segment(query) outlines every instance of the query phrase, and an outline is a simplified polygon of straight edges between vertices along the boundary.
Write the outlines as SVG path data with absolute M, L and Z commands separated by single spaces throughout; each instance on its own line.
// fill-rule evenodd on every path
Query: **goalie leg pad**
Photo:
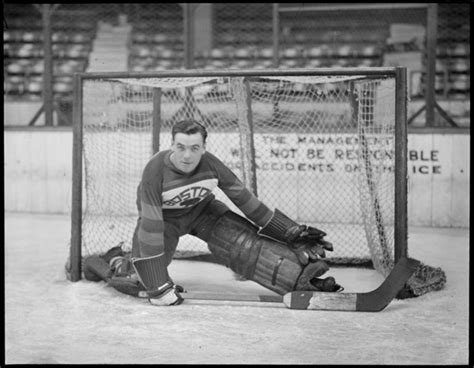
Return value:
M 209 249 L 219 262 L 224 264 L 240 275 L 282 295 L 294 289 L 303 269 L 296 256 L 289 248 L 271 239 L 257 235 L 258 228 L 244 218 L 228 210 L 217 218 L 209 215 L 210 226 L 201 226 L 212 231 L 202 231 L 196 230 L 194 234 L 208 243 Z
M 167 269 L 166 258 L 164 252 L 159 255 L 145 258 L 136 258 L 132 259 L 132 264 L 140 281 L 147 290 L 152 293 L 160 292 L 172 286 Z
M 167 266 L 167 261 L 165 253 L 162 253 L 158 255 L 145 258 L 132 259 L 132 264 L 141 283 L 145 288 L 149 298 L 148 299 L 152 305 L 163 306 L 178 305 L 182 303 L 183 299 L 180 295 L 178 290 L 174 286 L 168 275 Z
M 314 291 L 326 291 L 330 292 L 341 291 L 342 287 L 335 282 L 334 278 L 330 277 L 323 279 L 319 279 L 329 268 L 325 262 L 321 260 L 302 265 L 295 253 L 285 245 L 277 241 L 258 234 L 258 228 L 247 220 L 231 211 L 220 213 L 217 217 L 211 210 L 193 231 L 193 235 L 197 236 L 208 243 L 209 249 L 218 262 L 225 265 L 235 272 L 281 295 L 291 291 L 299 290 Z

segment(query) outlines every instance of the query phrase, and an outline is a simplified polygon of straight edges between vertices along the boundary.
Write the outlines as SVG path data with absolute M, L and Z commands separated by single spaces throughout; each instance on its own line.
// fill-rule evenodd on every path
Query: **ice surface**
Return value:
M 233 364 L 468 364 L 469 282 L 469 229 L 453 229 L 411 228 L 409 236 L 409 255 L 431 266 L 444 268 L 448 281 L 443 291 L 429 293 L 415 299 L 395 300 L 381 313 L 366 313 L 290 310 L 277 303 L 187 301 L 178 307 L 153 307 L 146 301 L 121 294 L 102 283 L 83 281 L 73 283 L 66 280 L 63 271 L 70 234 L 70 219 L 66 216 L 5 213 L 5 351 L 7 364 Z M 170 266 L 170 273 L 176 282 L 193 291 L 224 291 L 228 293 L 267 294 L 273 293 L 250 281 L 238 281 L 229 269 L 215 264 L 176 260 Z M 334 268 L 329 271 L 349 291 L 368 291 L 378 286 L 383 280 L 375 271 L 355 268 L 346 269 Z

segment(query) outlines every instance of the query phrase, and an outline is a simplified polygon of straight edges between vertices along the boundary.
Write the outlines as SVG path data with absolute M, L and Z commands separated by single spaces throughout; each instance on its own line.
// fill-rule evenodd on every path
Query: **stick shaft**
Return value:
M 268 295 L 246 294 L 233 294 L 229 293 L 209 292 L 186 292 L 179 294 L 186 300 L 200 300 L 223 301 L 230 301 L 253 302 L 260 302 L 279 303 L 283 303 L 283 297 L 279 295 Z M 147 298 L 147 293 L 142 291 L 139 293 L 139 297 Z

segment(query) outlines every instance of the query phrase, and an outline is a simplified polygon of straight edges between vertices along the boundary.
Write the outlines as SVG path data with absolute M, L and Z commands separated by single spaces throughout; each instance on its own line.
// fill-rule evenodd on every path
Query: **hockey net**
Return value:
M 208 128 L 209 134 L 206 148 L 228 165 L 261 200 L 271 208 L 277 208 L 299 222 L 325 230 L 335 249 L 327 255 L 329 262 L 339 264 L 369 264 L 386 276 L 393 267 L 397 247 L 406 247 L 406 234 L 395 235 L 397 231 L 406 231 L 406 227 L 398 229 L 395 214 L 397 165 L 407 165 L 395 159 L 395 144 L 406 150 L 406 137 L 396 137 L 396 82 L 393 74 L 367 74 L 360 70 L 351 74 L 318 75 L 317 71 L 299 75 L 284 72 L 217 75 L 199 73 L 170 76 L 163 74 L 150 77 L 107 76 L 83 79 L 80 88 L 82 96 L 80 107 L 80 153 L 82 168 L 80 227 L 80 243 L 72 241 L 71 247 L 80 247 L 80 256 L 101 253 L 120 243 L 125 251 L 130 249 L 137 218 L 136 192 L 143 168 L 153 153 L 171 147 L 171 126 L 183 118 L 195 118 Z M 210 253 L 203 241 L 189 235 L 181 237 L 175 257 L 191 257 Z M 215 195 L 237 213 L 242 214 L 219 189 Z

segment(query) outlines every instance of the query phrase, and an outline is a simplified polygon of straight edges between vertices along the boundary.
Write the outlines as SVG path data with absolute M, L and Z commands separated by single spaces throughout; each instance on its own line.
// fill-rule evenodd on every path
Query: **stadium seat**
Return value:
M 21 58 L 31 58 L 36 57 L 39 52 L 39 49 L 37 45 L 32 43 L 26 43 L 21 45 L 17 51 L 17 56 Z
M 243 59 L 239 60 L 235 59 L 231 62 L 231 67 L 236 68 L 243 68 L 241 69 L 250 68 L 253 64 L 254 63 L 250 60 Z
M 172 67 L 173 63 L 171 60 L 166 60 L 167 59 L 163 60 L 158 60 L 154 68 L 156 70 L 162 70 L 169 69 Z
M 367 45 L 363 47 L 362 51 L 362 55 L 367 56 L 374 56 L 377 54 L 377 50 L 376 46 L 372 45 Z
M 156 33 L 153 37 L 153 41 L 157 43 L 162 43 L 166 42 L 168 38 L 165 34 L 161 33 Z
M 228 62 L 221 60 L 211 60 L 209 64 L 208 65 L 212 68 L 216 69 L 220 68 L 224 68 L 227 67 Z
M 65 78 L 61 79 L 56 79 L 54 82 L 53 87 L 53 91 L 57 93 L 67 93 L 72 91 L 72 80 L 69 78 Z
M 4 57 L 8 57 L 13 56 L 14 48 L 12 44 L 3 42 L 5 43 L 3 45 L 4 51 Z
M 280 62 L 280 66 L 286 68 L 293 68 L 299 66 L 299 60 L 293 59 L 284 59 Z
M 228 57 L 228 54 L 227 54 L 225 49 L 221 48 L 212 48 L 209 54 L 210 57 L 215 59 L 215 58 L 219 59 L 223 58 Z
M 260 69 L 268 68 L 272 68 L 274 65 L 274 64 L 273 60 L 258 60 L 254 66 Z
M 369 67 L 373 66 L 374 63 L 372 59 L 361 59 L 358 64 L 358 67 Z
M 158 54 L 159 54 L 158 56 L 162 58 L 173 58 L 175 55 L 175 51 L 172 49 L 168 48 L 164 48 L 160 50 Z
M 55 73 L 62 74 L 71 74 L 75 71 L 77 70 L 77 66 L 74 60 L 65 60 L 59 63 L 58 63 L 55 69 Z
M 134 31 L 132 35 L 132 41 L 135 42 L 146 42 L 148 38 L 147 35 L 141 32 L 138 32 Z
M 4 93 L 7 95 L 20 95 L 24 93 L 25 92 L 25 88 L 23 83 L 13 83 L 10 81 L 6 80 L 4 83 Z
M 11 94 L 20 95 L 24 93 L 25 91 L 25 81 L 23 76 L 6 75 L 5 79 L 4 80 L 4 93 L 7 94 Z
M 301 56 L 301 52 L 299 48 L 295 47 L 289 47 L 283 50 L 282 51 L 282 56 L 288 58 L 297 58 Z
M 24 42 L 23 37 L 23 32 L 21 30 L 17 30 L 12 32 L 12 41 L 17 42 Z
M 325 44 L 320 44 L 322 45 L 312 47 L 308 52 L 308 55 L 312 57 L 326 57 L 332 55 L 332 52 L 329 46 Z
M 73 58 L 86 57 L 87 55 L 87 50 L 85 45 L 83 44 L 73 44 L 66 49 L 66 57 Z
M 25 65 L 25 60 L 17 60 L 8 64 L 6 68 L 7 72 L 11 74 L 25 74 L 30 64 L 28 60 L 27 59 L 28 63 L 26 64 Z
M 319 59 L 309 59 L 305 65 L 305 67 L 314 68 L 320 67 L 322 64 L 321 60 Z
M 38 74 L 43 74 L 44 70 L 44 61 L 42 60 L 38 60 L 32 65 L 31 66 L 31 72 Z
M 273 56 L 273 48 L 271 47 L 260 47 L 262 48 L 258 48 L 256 52 L 256 57 L 259 58 L 272 58 Z
M 68 37 L 66 33 L 61 31 L 56 31 L 58 32 L 53 32 L 52 37 L 51 35 L 52 41 L 53 42 L 69 42 L 69 41 Z
M 467 72 L 469 69 L 470 68 L 468 60 L 464 59 L 458 59 L 451 64 L 450 69 L 450 70 L 458 72 Z
M 449 49 L 449 54 L 452 56 L 466 56 L 470 55 L 470 44 L 466 43 L 458 43 L 454 45 Z
M 332 63 L 333 67 L 348 67 L 350 63 L 350 60 L 346 59 L 336 59 L 333 64 Z
M 452 75 L 450 78 L 449 85 L 450 83 L 450 89 L 459 90 L 468 90 L 469 88 L 469 79 L 468 75 L 462 74 L 460 75 Z
M 29 31 L 27 31 L 23 33 L 22 37 L 22 41 L 25 42 L 33 42 L 40 41 L 41 39 L 41 32 Z
M 220 36 L 220 39 L 223 44 L 233 44 L 237 42 L 238 41 L 238 37 L 231 33 L 225 33 Z
M 132 56 L 139 55 L 139 50 L 141 49 L 141 45 L 131 45 L 129 49 L 129 53 L 131 57 Z
M 142 58 L 145 57 L 147 57 L 151 55 L 151 50 L 146 46 L 140 45 L 133 51 L 135 51 L 135 55 Z
M 4 30 L 3 36 L 3 40 L 4 42 L 8 42 L 14 40 L 12 39 L 13 37 L 12 32 L 8 31 L 9 30 Z
M 346 44 L 345 44 L 337 47 L 337 49 L 336 54 L 339 56 L 350 56 L 352 52 L 352 49 L 350 45 Z
M 240 47 L 242 48 L 237 48 L 234 53 L 234 57 L 238 58 L 249 59 L 253 58 L 254 56 L 254 49 L 250 47 Z
M 26 83 L 26 92 L 31 93 L 39 93 L 42 91 L 42 87 L 43 83 L 42 77 L 32 77 L 27 80 Z
M 141 72 L 147 70 L 145 66 L 138 64 L 137 65 L 133 65 L 131 66 L 131 70 L 135 72 Z
M 294 34 L 294 39 L 297 43 L 302 44 L 307 44 L 308 40 L 308 36 L 305 34 L 301 32 Z
M 70 42 L 75 43 L 85 43 L 92 40 L 91 39 L 90 36 L 87 35 L 82 33 L 77 33 L 70 35 Z

